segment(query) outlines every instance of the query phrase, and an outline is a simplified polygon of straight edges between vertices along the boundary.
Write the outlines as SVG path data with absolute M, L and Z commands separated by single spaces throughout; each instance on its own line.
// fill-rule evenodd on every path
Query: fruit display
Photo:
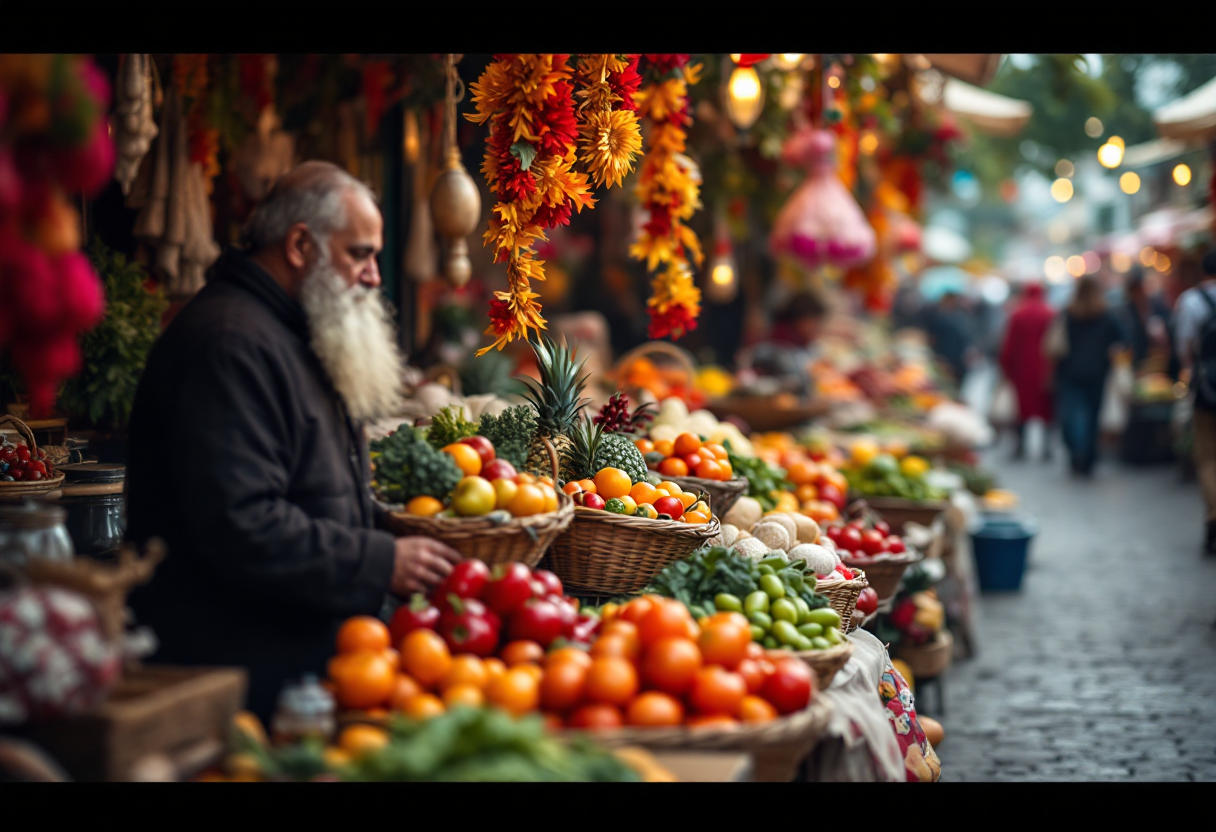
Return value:
M 549 441 L 558 454 L 560 460 L 567 460 L 573 444 L 570 436 L 582 411 L 590 400 L 582 396 L 589 374 L 582 373 L 585 360 L 576 364 L 573 351 L 566 345 L 558 345 L 542 334 L 534 341 L 528 342 L 534 352 L 539 378 L 521 377 L 527 388 L 525 396 L 535 412 L 537 429 L 530 443 L 523 470 L 531 472 L 543 472 L 550 469 L 549 452 L 544 440 Z M 569 471 L 563 470 L 559 474 L 561 480 L 569 481 Z
M 735 478 L 728 450 L 723 445 L 703 441 L 699 436 L 689 433 L 678 434 L 675 441 L 643 439 L 637 441 L 637 449 L 643 453 L 648 468 L 663 477 L 693 477 L 707 480 L 724 482 Z
M 931 501 L 947 499 L 948 492 L 929 483 L 925 477 L 930 468 L 929 463 L 921 457 L 910 456 L 898 461 L 893 455 L 880 453 L 863 464 L 859 464 L 845 468 L 845 473 L 851 492 L 864 497 L 892 497 L 916 501 Z
M 40 448 L 33 452 L 25 443 L 13 444 L 5 439 L 0 446 L 0 482 L 34 482 L 56 479 L 58 472 L 44 450 Z
M 646 481 L 633 482 L 627 472 L 614 468 L 604 468 L 595 473 L 594 477 L 566 483 L 562 490 L 572 498 L 577 506 L 617 514 L 696 525 L 709 523 L 713 516 L 706 496 L 687 491 L 677 483 L 670 481 L 661 481 L 656 485 Z
M 903 538 L 892 533 L 889 524 L 871 514 L 863 518 L 853 519 L 843 525 L 830 525 L 824 529 L 824 534 L 835 546 L 840 557 L 850 564 L 858 566 L 864 570 L 868 564 L 886 559 L 906 557 L 909 551 Z
M 649 437 L 653 442 L 666 441 L 674 442 L 680 434 L 687 433 L 705 438 L 708 443 L 724 445 L 729 441 L 735 453 L 743 457 L 752 457 L 755 453 L 751 442 L 733 422 L 720 421 L 707 410 L 695 410 L 690 413 L 686 404 L 681 398 L 673 397 L 660 397 L 659 413 L 649 425 Z

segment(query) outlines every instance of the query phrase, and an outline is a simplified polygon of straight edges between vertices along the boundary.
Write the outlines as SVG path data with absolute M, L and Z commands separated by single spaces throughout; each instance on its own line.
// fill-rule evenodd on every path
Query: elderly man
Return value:
M 459 554 L 436 540 L 395 536 L 377 528 L 385 510 L 371 495 L 369 456 L 360 423 L 398 413 L 403 362 L 382 296 L 376 258 L 382 247 L 382 220 L 370 190 L 336 166 L 310 161 L 287 173 L 257 209 L 246 228 L 247 251 L 230 249 L 215 264 L 204 289 L 178 314 L 153 348 L 133 406 L 127 473 L 127 537 L 137 543 L 163 537 L 169 554 L 149 585 L 134 592 L 131 604 L 140 622 L 153 628 L 160 643 L 155 662 L 243 666 L 250 673 L 249 709 L 266 720 L 284 683 L 306 672 L 323 672 L 341 622 L 354 614 L 378 614 L 389 597 L 428 591 L 448 574 Z

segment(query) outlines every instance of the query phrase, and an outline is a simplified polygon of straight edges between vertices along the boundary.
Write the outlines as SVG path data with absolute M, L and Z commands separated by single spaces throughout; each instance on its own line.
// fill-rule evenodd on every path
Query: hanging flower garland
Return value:
M 613 186 L 632 170 L 641 142 L 632 100 L 636 58 L 616 55 L 498 54 L 471 88 L 476 113 L 466 115 L 471 122 L 491 125 L 482 171 L 497 199 L 483 240 L 494 247 L 494 262 L 507 262 L 508 291 L 497 291 L 490 303 L 491 324 L 485 332 L 496 339 L 476 355 L 502 348 L 516 338 L 528 339 L 528 329 L 545 330 L 546 322 L 530 282 L 545 280 L 544 261 L 535 259 L 534 243 L 547 240 L 546 230 L 569 224 L 572 213 L 595 204 L 592 192 L 594 185 Z M 589 173 L 575 169 L 579 162 Z
M 650 272 L 663 268 L 652 280 L 652 297 L 648 300 L 649 338 L 679 337 L 696 328 L 701 296 L 694 282 L 690 259 L 698 266 L 703 262 L 703 253 L 697 236 L 686 223 L 701 205 L 699 194 L 699 176 L 693 163 L 684 155 L 688 127 L 691 123 L 688 88 L 699 79 L 701 66 L 690 63 L 687 54 L 642 55 L 641 68 L 646 84 L 635 96 L 640 115 L 651 120 L 647 154 L 641 166 L 635 193 L 649 217 L 629 253 L 645 263 Z

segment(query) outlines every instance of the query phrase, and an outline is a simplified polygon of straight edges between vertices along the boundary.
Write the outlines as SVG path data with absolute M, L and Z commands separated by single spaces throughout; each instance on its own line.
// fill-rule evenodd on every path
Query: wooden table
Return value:
M 748 753 L 734 752 L 670 752 L 656 751 L 652 753 L 657 763 L 669 771 L 680 782 L 751 782 L 752 764 L 751 757 Z

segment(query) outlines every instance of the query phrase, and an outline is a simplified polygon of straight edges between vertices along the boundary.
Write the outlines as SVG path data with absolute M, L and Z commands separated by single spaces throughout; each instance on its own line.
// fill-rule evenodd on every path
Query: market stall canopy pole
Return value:
M 1003 54 L 925 54 L 921 56 L 927 60 L 939 71 L 967 83 L 982 87 L 991 81 L 1000 64 Z
M 1153 119 L 1159 133 L 1162 137 L 1198 143 L 1216 140 L 1216 77 L 1187 95 L 1156 110 L 1153 115 Z
M 980 132 L 994 136 L 1009 137 L 1018 135 L 1028 122 L 1033 111 L 1032 105 L 1027 102 L 1002 96 L 965 83 L 954 78 L 949 78 L 944 85 L 943 104 L 946 109 L 969 122 Z

